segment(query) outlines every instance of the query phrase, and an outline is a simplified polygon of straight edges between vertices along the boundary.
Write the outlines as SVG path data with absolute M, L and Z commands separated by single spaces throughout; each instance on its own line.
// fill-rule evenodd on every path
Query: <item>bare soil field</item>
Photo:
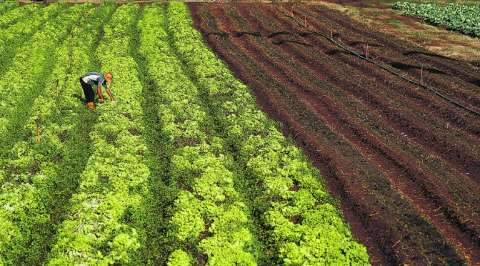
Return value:
M 418 18 L 401 15 L 401 12 L 392 9 L 393 0 L 366 0 L 362 1 L 350 0 L 322 0 L 324 1 L 309 2 L 309 5 L 321 5 L 339 11 L 355 21 L 363 24 L 376 31 L 383 32 L 422 47 L 432 53 L 471 62 L 478 69 L 480 65 L 480 39 L 472 37 L 459 33 L 448 30 L 444 28 L 430 25 Z M 469 4 L 475 2 L 458 0 L 454 2 L 464 2 Z M 437 3 L 442 2 L 453 2 L 436 0 Z
M 438 55 L 387 34 L 373 31 L 340 13 L 321 6 L 298 5 L 294 8 L 287 4 L 221 4 L 189 3 L 195 25 L 215 52 L 225 61 L 238 77 L 252 88 L 262 109 L 281 124 L 283 132 L 292 137 L 321 171 L 332 194 L 338 198 L 345 216 L 357 238 L 367 246 L 373 264 L 480 264 L 480 150 L 480 120 L 478 116 L 449 103 L 433 94 L 341 49 L 325 38 L 308 30 L 304 26 L 329 35 L 370 58 L 388 65 L 439 89 L 442 94 L 471 109 L 480 111 L 480 72 L 469 62 Z

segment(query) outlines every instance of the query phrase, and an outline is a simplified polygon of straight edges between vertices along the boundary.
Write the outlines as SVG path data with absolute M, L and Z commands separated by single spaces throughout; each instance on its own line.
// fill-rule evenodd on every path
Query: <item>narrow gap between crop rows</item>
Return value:
M 133 38 L 131 44 L 130 53 L 135 60 L 137 67 L 138 77 L 142 85 L 142 105 L 144 116 L 144 121 L 145 131 L 144 138 L 148 148 L 147 161 L 150 172 L 150 176 L 148 181 L 149 191 L 148 197 L 145 201 L 144 212 L 147 216 L 145 221 L 142 221 L 146 234 L 145 242 L 140 252 L 143 263 L 150 265 L 162 265 L 166 264 L 166 260 L 175 247 L 173 240 L 167 234 L 169 227 L 169 221 L 171 217 L 171 206 L 173 206 L 176 195 L 176 190 L 171 188 L 170 173 L 170 164 L 172 153 L 172 147 L 168 146 L 167 142 L 162 134 L 162 124 L 158 114 L 159 110 L 159 93 L 148 71 L 146 60 L 138 51 L 138 47 L 140 47 L 140 36 L 139 22 L 143 19 L 144 7 L 138 16 Z

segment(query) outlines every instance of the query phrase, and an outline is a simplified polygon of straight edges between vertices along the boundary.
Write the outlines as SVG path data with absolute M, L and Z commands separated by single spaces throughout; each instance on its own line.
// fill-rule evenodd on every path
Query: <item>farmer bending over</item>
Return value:
M 88 72 L 80 78 L 80 82 L 84 92 L 86 100 L 86 105 L 88 109 L 95 109 L 94 99 L 95 95 L 93 88 L 94 86 L 96 89 L 96 91 L 99 98 L 99 102 L 102 103 L 104 102 L 104 98 L 102 92 L 102 86 L 104 86 L 109 97 L 111 101 L 114 101 L 114 98 L 111 92 L 110 87 L 111 81 L 112 83 L 113 76 L 111 72 L 106 72 L 102 74 L 95 72 Z

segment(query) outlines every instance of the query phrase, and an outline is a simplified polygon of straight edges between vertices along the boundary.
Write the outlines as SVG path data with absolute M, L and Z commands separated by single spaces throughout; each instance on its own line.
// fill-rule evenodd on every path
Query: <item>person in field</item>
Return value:
M 86 106 L 89 110 L 95 109 L 95 105 L 94 101 L 95 97 L 94 87 L 99 98 L 99 102 L 102 103 L 104 102 L 104 99 L 102 91 L 102 86 L 105 87 L 107 93 L 111 101 L 115 100 L 112 93 L 110 89 L 110 85 L 112 81 L 113 77 L 111 72 L 100 73 L 96 72 L 88 72 L 80 78 L 80 83 L 82 87 L 86 100 Z

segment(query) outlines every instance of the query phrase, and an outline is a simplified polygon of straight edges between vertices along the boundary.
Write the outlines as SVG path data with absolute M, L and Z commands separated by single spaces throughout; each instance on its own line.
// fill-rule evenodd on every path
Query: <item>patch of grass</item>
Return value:
M 425 39 L 425 33 L 421 31 L 414 31 L 416 32 L 412 32 L 411 35 L 412 36 L 417 39 L 421 40 Z
M 404 25 L 400 20 L 392 18 L 388 18 L 386 22 L 389 24 L 398 28 L 400 28 Z

